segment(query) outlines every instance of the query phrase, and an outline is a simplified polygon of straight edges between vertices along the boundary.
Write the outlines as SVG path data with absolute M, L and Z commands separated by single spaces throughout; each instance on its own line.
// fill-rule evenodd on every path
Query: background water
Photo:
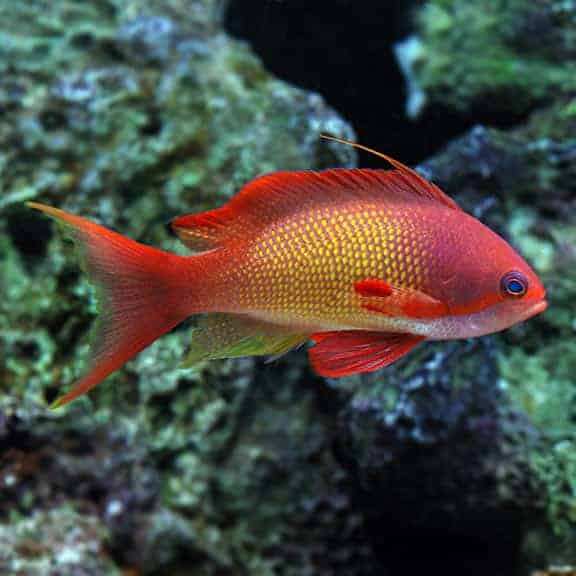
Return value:
M 407 576 L 425 574 L 503 576 L 574 573 L 576 562 L 576 184 L 576 3 L 571 0 L 228 0 L 20 0 L 3 0 L 0 11 L 0 573 L 34 575 L 166 574 L 171 575 L 362 575 Z M 88 396 L 55 413 L 45 408 L 81 372 L 88 358 L 88 334 L 96 313 L 93 293 L 78 270 L 73 251 L 44 217 L 23 207 L 26 200 L 39 200 L 101 222 L 145 243 L 181 252 L 164 225 L 174 216 L 220 205 L 251 178 L 268 171 L 362 165 L 383 166 L 378 160 L 317 139 L 321 131 L 352 138 L 418 166 L 469 211 L 510 240 L 536 268 L 549 292 L 547 313 L 504 333 L 480 339 L 427 345 L 394 366 L 374 374 L 326 382 L 311 372 L 303 349 L 272 364 L 250 359 L 213 362 L 185 372 L 176 368 L 191 338 L 188 324 L 160 340 Z

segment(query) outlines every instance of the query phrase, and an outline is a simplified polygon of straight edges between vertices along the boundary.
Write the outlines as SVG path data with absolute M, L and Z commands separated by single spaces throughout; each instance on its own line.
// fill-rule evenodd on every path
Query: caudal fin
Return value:
M 32 202 L 27 205 L 51 216 L 64 225 L 80 249 L 88 275 L 97 288 L 100 309 L 99 322 L 93 342 L 91 367 L 87 374 L 77 381 L 71 391 L 54 402 L 51 408 L 63 406 L 91 389 L 162 335 L 168 332 L 188 316 L 202 311 L 202 306 L 194 292 L 194 278 L 190 259 L 161 251 L 141 244 L 94 223 L 56 208 Z

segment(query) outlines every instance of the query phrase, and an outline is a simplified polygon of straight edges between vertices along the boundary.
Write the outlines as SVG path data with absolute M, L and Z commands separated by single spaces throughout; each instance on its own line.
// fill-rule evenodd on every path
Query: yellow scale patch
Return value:
M 428 283 L 427 267 L 423 264 L 428 260 L 430 248 L 419 230 L 425 216 L 413 206 L 409 210 L 356 203 L 324 207 L 302 214 L 297 214 L 267 227 L 252 245 L 236 283 L 240 309 L 265 311 L 270 319 L 285 323 L 314 323 L 318 321 L 350 326 L 373 326 L 375 313 L 361 309 L 360 298 L 354 293 L 354 283 L 364 279 L 381 279 L 397 287 L 424 289 Z

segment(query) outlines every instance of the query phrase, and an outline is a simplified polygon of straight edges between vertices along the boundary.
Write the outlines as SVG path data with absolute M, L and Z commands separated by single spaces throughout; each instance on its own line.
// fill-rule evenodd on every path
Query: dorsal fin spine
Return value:
M 363 151 L 367 152 L 385 160 L 400 172 L 414 179 L 422 186 L 423 190 L 427 190 L 430 196 L 450 207 L 457 210 L 461 210 L 459 206 L 439 188 L 434 184 L 427 180 L 416 171 L 405 165 L 399 161 L 385 154 L 363 145 L 348 140 L 343 138 L 324 134 L 319 135 L 323 139 L 333 141 L 350 146 Z

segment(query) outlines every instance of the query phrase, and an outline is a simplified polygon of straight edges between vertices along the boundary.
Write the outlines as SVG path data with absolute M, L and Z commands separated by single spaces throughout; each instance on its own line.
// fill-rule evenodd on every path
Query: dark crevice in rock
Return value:
M 432 154 L 451 139 L 469 128 L 472 122 L 445 110 L 431 109 L 417 121 L 411 121 L 405 116 L 406 86 L 393 52 L 393 45 L 410 33 L 411 11 L 417 3 L 395 0 L 383 4 L 342 0 L 335 2 L 331 0 L 298 0 L 282 1 L 260 0 L 232 0 L 226 14 L 226 27 L 231 34 L 249 41 L 268 69 L 281 78 L 306 89 L 319 92 L 336 110 L 353 124 L 360 142 L 394 155 L 409 163 L 417 163 Z M 360 165 L 382 165 L 381 160 L 361 154 Z
M 454 138 L 468 131 L 475 124 L 485 124 L 501 128 L 513 127 L 525 121 L 532 110 L 528 109 L 520 114 L 509 113 L 512 108 L 500 105 L 496 110 L 492 99 L 476 102 L 469 114 L 462 115 L 438 105 L 428 106 L 417 120 L 410 120 L 405 113 L 407 94 L 406 84 L 394 55 L 393 46 L 413 32 L 413 10 L 419 5 L 417 1 L 393 0 L 385 3 L 338 0 L 231 0 L 225 16 L 225 24 L 230 34 L 248 41 L 270 71 L 282 79 L 305 89 L 319 92 L 341 115 L 351 122 L 361 143 L 393 155 L 410 164 L 417 164 L 435 153 Z M 380 159 L 361 154 L 359 160 L 360 166 L 383 166 Z
M 24 257 L 44 257 L 47 246 L 52 236 L 52 226 L 49 219 L 40 217 L 31 210 L 23 209 L 12 210 L 6 221 L 7 230 L 11 238 L 14 245 Z

